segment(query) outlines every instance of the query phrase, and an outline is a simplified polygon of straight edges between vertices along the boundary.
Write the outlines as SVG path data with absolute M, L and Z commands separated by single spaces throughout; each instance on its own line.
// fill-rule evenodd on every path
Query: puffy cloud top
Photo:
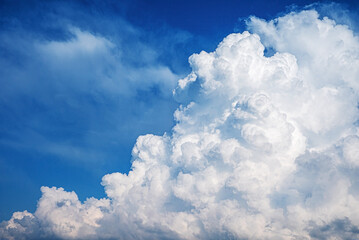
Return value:
M 348 27 L 338 24 L 327 18 L 321 19 L 315 10 L 289 14 L 268 22 L 254 17 L 249 20 L 248 24 L 250 32 L 231 34 L 222 41 L 214 52 L 193 54 L 189 60 L 193 72 L 179 81 L 173 95 L 183 103 L 173 116 L 177 122 L 170 136 L 145 135 L 138 138 L 133 150 L 132 170 L 128 174 L 114 173 L 104 176 L 102 182 L 108 198 L 100 199 L 89 198 L 82 204 L 74 192 L 67 192 L 60 188 L 42 187 L 43 194 L 34 213 L 16 212 L 10 220 L 2 223 L 0 227 L 0 236 L 5 239 L 44 239 L 48 238 L 71 239 L 316 239 L 359 238 L 359 149 L 358 112 L 359 82 L 359 40 Z M 264 55 L 265 49 L 273 49 L 277 52 L 271 56 Z

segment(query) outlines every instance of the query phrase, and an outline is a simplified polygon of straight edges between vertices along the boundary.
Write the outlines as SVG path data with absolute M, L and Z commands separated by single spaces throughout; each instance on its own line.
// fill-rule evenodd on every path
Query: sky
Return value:
M 65 1 L 9 1 L 0 1 L 0 239 L 303 239 L 354 238 L 359 236 L 359 111 L 359 62 L 358 15 L 359 5 L 356 1 L 324 2 L 302 1 Z

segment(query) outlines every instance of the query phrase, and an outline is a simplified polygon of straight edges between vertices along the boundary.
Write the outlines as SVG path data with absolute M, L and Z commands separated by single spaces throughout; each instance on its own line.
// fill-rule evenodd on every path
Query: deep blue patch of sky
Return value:
M 81 200 L 93 196 L 98 198 L 105 196 L 100 180 L 104 174 L 117 171 L 128 172 L 131 165 L 131 151 L 137 137 L 142 134 L 152 133 L 161 135 L 165 132 L 170 133 L 173 125 L 173 113 L 179 104 L 172 98 L 171 91 L 177 79 L 186 75 L 190 70 L 186 59 L 192 54 L 203 50 L 212 51 L 227 34 L 246 30 L 242 20 L 251 15 L 269 19 L 281 12 L 289 11 L 293 4 L 302 7 L 313 2 L 304 0 L 298 1 L 265 1 L 174 0 L 74 1 L 9 1 L 0 1 L 0 220 L 10 219 L 12 212 L 26 210 L 34 211 L 40 195 L 40 186 L 58 186 L 77 193 Z M 359 4 L 355 1 L 345 1 L 346 7 L 357 9 Z

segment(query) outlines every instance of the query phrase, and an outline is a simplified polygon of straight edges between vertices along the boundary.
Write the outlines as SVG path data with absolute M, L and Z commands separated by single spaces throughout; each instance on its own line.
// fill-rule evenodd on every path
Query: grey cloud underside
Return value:
M 248 22 L 250 30 L 255 33 L 231 34 L 222 41 L 214 52 L 195 54 L 190 57 L 192 72 L 186 78 L 179 80 L 173 95 L 184 103 L 174 114 L 177 123 L 170 136 L 147 135 L 138 137 L 133 153 L 132 169 L 128 174 L 114 173 L 104 176 L 102 182 L 108 198 L 100 199 L 91 198 L 81 203 L 74 192 L 67 192 L 60 188 L 42 187 L 43 193 L 35 213 L 16 212 L 10 220 L 2 223 L 0 230 L 0 236 L 5 239 L 31 239 L 35 236 L 47 237 L 54 236 L 60 239 L 277 239 L 349 239 L 359 238 L 359 142 L 358 119 L 359 63 L 359 40 L 350 29 L 327 18 L 320 19 L 315 10 L 292 13 L 269 22 L 254 17 Z M 264 45 L 278 51 L 272 57 L 264 57 Z

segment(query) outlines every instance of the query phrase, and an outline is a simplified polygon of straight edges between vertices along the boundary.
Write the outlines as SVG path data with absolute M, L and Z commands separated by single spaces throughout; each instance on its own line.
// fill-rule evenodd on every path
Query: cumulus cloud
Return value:
M 147 135 L 138 137 L 133 153 L 132 169 L 128 174 L 114 173 L 104 176 L 102 182 L 108 197 L 102 199 L 89 198 L 82 204 L 74 192 L 67 192 L 61 188 L 42 187 L 43 194 L 34 213 L 16 212 L 10 220 L 2 223 L 0 233 L 4 239 L 24 239 L 52 237 L 63 239 L 318 239 L 359 238 L 359 133 L 358 129 L 359 65 L 359 40 L 349 28 L 325 17 L 321 18 L 315 9 L 293 13 L 268 21 L 252 17 L 247 23 L 251 32 L 231 34 L 222 41 L 214 52 L 194 54 L 188 59 L 193 70 L 186 78 L 179 80 L 173 94 L 182 104 L 174 114 L 176 122 L 171 135 Z M 274 49 L 275 55 L 264 56 L 265 48 Z

